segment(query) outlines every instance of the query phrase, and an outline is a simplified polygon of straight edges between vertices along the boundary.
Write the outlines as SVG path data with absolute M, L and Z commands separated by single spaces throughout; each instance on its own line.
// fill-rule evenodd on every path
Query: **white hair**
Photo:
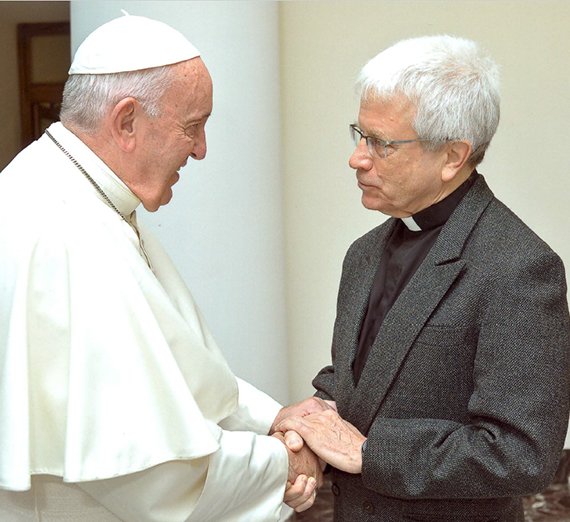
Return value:
M 71 75 L 66 82 L 64 90 L 60 118 L 63 123 L 68 123 L 87 133 L 92 133 L 98 130 L 105 115 L 121 100 L 127 97 L 133 97 L 138 101 L 148 115 L 155 117 L 161 115 L 161 99 L 173 82 L 173 71 L 175 65 L 171 65 L 142 70 L 108 74 L 81 74 Z
M 499 71 L 496 63 L 482 52 L 475 42 L 461 38 L 443 35 L 415 38 L 401 41 L 380 53 L 364 66 L 356 82 L 356 88 L 364 101 L 388 101 L 403 95 L 415 105 L 417 112 L 412 125 L 418 136 L 428 140 L 426 147 L 436 151 L 444 142 L 452 140 L 468 140 L 474 148 L 468 162 L 475 166 L 481 162 L 499 123 L 500 111 Z

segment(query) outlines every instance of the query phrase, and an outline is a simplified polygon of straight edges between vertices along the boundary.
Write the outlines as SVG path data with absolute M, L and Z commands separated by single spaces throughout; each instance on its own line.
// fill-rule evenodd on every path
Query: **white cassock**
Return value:
M 140 232 L 155 275 L 141 254 L 137 233 L 103 199 L 73 163 L 46 135 L 20 153 L 0 175 L 0 521 L 148 522 L 209 521 L 271 522 L 279 520 L 289 464 L 283 443 L 266 435 L 281 405 L 231 373 L 179 273 L 154 237 L 142 226 Z M 48 130 L 83 167 L 124 215 L 133 218 L 139 200 L 88 147 L 58 122 Z

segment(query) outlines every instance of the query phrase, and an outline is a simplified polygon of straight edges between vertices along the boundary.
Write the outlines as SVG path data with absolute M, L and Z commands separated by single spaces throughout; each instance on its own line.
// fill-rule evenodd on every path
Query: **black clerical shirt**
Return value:
M 479 175 L 475 172 L 457 189 L 441 201 L 415 214 L 410 218 L 398 219 L 393 231 L 388 240 L 377 270 L 370 294 L 368 306 L 359 335 L 359 343 L 353 367 L 354 384 L 358 383 L 372 346 L 384 319 L 403 290 L 431 249 L 445 223 Z

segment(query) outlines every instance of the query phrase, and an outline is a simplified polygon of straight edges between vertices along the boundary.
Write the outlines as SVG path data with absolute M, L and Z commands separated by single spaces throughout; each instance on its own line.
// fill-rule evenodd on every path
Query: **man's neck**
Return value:
M 439 200 L 440 201 L 444 199 L 452 193 L 468 179 L 471 175 L 475 169 L 475 167 L 467 163 L 459 170 L 459 171 L 449 183 L 445 188 Z
M 62 122 L 64 127 L 71 132 L 87 146 L 99 159 L 105 163 L 114 174 L 126 184 L 122 174 L 122 170 L 120 167 L 120 161 L 117 156 L 116 150 L 113 146 L 113 141 L 111 136 L 106 136 L 104 130 L 98 129 L 93 132 L 87 132 L 68 122 Z

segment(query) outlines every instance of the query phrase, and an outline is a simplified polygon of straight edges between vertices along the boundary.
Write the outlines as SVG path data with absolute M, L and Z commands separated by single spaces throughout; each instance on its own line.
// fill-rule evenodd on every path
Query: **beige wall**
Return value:
M 400 39 L 427 34 L 447 33 L 478 40 L 499 63 L 502 71 L 502 117 L 498 132 L 480 169 L 496 194 L 557 251 L 570 269 L 570 173 L 568 120 L 570 116 L 570 2 L 490 1 L 466 1 L 280 2 L 280 22 L 282 89 L 283 182 L 285 207 L 288 322 L 291 400 L 298 400 L 313 393 L 310 383 L 316 372 L 330 361 L 330 345 L 342 259 L 351 242 L 383 220 L 383 215 L 363 209 L 353 171 L 346 165 L 352 151 L 346 127 L 357 117 L 358 103 L 353 94 L 352 84 L 361 66 L 383 48 Z
M 0 172 L 20 150 L 20 114 L 19 79 L 17 49 L 17 23 L 53 22 L 69 21 L 69 2 L 58 1 L 32 2 L 10 2 L 0 1 L 0 123 Z

